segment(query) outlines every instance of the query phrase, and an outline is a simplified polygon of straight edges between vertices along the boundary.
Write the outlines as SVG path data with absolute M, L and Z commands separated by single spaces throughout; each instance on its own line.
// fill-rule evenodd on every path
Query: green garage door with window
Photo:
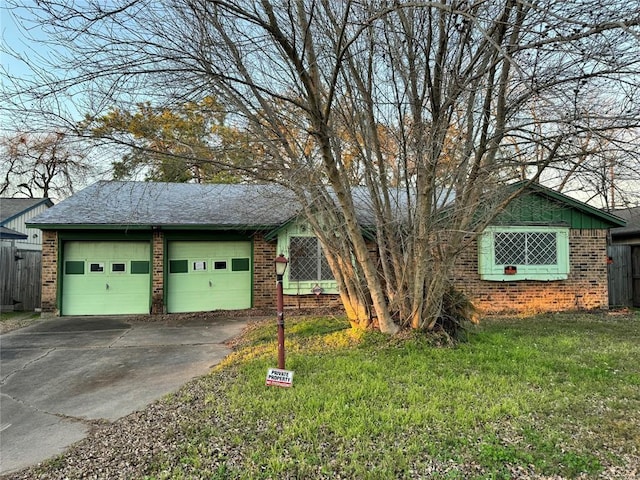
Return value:
M 168 245 L 167 309 L 169 313 L 243 309 L 251 307 L 251 243 L 246 241 L 221 241 L 217 242 L 197 241 L 170 241 Z
M 64 243 L 63 258 L 62 301 L 62 315 L 147 314 L 150 309 L 150 286 L 151 282 L 150 265 L 150 242 L 104 241 L 70 241 Z

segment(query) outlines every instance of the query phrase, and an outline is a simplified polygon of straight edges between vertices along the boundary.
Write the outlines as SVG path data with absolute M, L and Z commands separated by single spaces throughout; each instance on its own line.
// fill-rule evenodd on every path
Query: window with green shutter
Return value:
M 569 268 L 569 227 L 538 227 L 516 226 L 514 227 L 488 227 L 480 237 L 478 253 L 479 261 L 479 272 L 483 280 L 496 281 L 539 280 L 544 281 L 563 280 L 568 278 Z

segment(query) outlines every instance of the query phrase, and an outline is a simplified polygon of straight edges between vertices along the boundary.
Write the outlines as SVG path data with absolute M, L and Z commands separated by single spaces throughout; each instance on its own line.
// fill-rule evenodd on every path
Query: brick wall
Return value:
M 165 313 L 164 290 L 164 236 L 162 231 L 154 229 L 152 237 L 152 246 L 151 244 L 153 261 L 152 268 L 152 290 L 151 313 L 154 314 L 160 314 Z
M 265 242 L 263 233 L 255 232 L 253 248 L 254 252 L 253 303 L 253 307 L 258 308 L 276 309 L 276 277 L 274 269 L 274 261 L 278 253 L 276 242 Z M 312 294 L 310 295 L 284 295 L 283 300 L 285 308 L 311 308 L 340 306 L 341 302 L 338 295 L 321 295 L 318 297 Z
M 43 230 L 42 235 L 42 280 L 41 303 L 42 314 L 58 314 L 57 297 L 57 281 L 58 277 L 57 273 L 58 265 L 58 236 L 56 231 Z
M 607 251 L 606 230 L 571 230 L 569 243 L 570 257 L 570 272 L 567 280 L 546 282 L 542 281 L 493 282 L 480 280 L 477 265 L 477 247 L 475 243 L 458 258 L 454 275 L 454 284 L 471 298 L 480 311 L 488 313 L 509 312 L 524 312 L 528 313 L 567 310 L 608 308 L 607 261 Z

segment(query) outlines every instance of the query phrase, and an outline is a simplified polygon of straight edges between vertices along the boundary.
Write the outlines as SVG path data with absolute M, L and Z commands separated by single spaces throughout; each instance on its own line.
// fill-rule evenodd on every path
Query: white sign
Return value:
M 291 387 L 292 385 L 294 372 L 285 370 L 270 368 L 268 371 L 266 379 L 266 386 L 271 386 L 272 385 L 282 387 Z

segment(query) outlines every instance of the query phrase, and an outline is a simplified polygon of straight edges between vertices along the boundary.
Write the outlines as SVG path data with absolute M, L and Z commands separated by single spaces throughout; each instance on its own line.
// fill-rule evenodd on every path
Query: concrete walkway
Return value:
M 149 322 L 133 322 L 124 317 L 66 317 L 39 321 L 29 326 L 0 336 L 0 475 L 33 465 L 61 453 L 69 446 L 85 437 L 94 422 L 105 420 L 112 421 L 143 408 L 157 399 L 176 390 L 191 379 L 205 374 L 230 352 L 223 342 L 239 334 L 246 324 L 246 319 L 191 320 L 183 325 Z

